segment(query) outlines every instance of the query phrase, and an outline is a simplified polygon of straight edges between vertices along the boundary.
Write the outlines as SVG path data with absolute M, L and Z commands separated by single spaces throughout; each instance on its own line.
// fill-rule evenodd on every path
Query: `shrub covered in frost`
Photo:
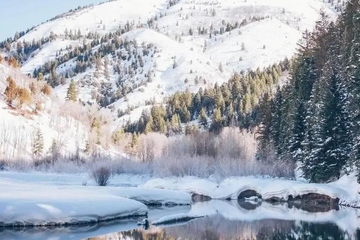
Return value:
M 98 168 L 97 168 L 92 171 L 92 175 L 91 175 L 95 182 L 100 186 L 106 186 L 108 183 L 111 176 L 111 172 L 109 168 L 105 167 L 100 167 Z

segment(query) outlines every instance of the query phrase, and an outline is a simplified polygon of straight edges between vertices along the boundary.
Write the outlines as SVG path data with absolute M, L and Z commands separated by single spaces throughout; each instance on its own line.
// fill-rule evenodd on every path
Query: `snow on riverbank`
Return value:
M 30 184 L 8 181 L 0 179 L 0 225 L 11 226 L 23 226 L 28 225 L 33 226 L 56 225 L 72 225 L 92 223 L 133 216 L 143 216 L 147 214 L 147 207 L 142 203 L 132 200 L 109 194 L 100 194 L 95 191 L 90 191 L 85 188 L 75 187 L 48 186 L 36 184 Z
M 46 174 L 46 175 L 34 173 L 6 173 L 0 172 L 0 226 L 16 226 L 73 225 L 100 222 L 115 219 L 136 216 L 143 216 L 147 214 L 148 210 L 143 203 L 155 205 L 184 205 L 192 203 L 190 194 L 184 192 L 167 190 L 153 189 L 147 189 L 131 187 L 110 187 L 82 186 L 80 180 L 84 177 L 75 175 L 67 181 L 57 181 L 56 174 Z
M 116 187 L 112 187 L 110 188 L 104 189 L 104 192 L 109 192 L 115 195 L 135 200 L 143 203 L 147 205 L 165 205 L 169 206 L 178 205 L 191 205 L 191 195 L 185 192 L 169 190 L 153 189 L 140 188 Z
M 360 207 L 359 186 L 356 182 L 355 176 L 344 177 L 338 181 L 328 184 L 310 184 L 305 182 L 280 179 L 253 177 L 237 177 L 224 179 L 220 182 L 212 179 L 201 179 L 193 177 L 153 179 L 149 176 L 140 176 L 120 175 L 111 179 L 111 186 L 105 187 L 98 187 L 85 175 L 45 173 L 32 172 L 28 173 L 0 172 L 0 224 L 55 225 L 105 221 L 111 219 L 146 214 L 148 209 L 144 204 L 151 205 L 191 205 L 191 193 L 203 194 L 215 199 L 237 199 L 240 193 L 246 190 L 253 190 L 260 194 L 263 199 L 275 197 L 287 200 L 290 195 L 294 197 L 310 193 L 324 194 L 332 198 L 340 198 L 340 204 L 355 207 Z M 273 206 L 263 202 L 260 210 L 254 209 L 251 216 L 256 217 L 256 212 L 259 211 L 259 216 L 263 216 L 266 211 L 281 207 L 277 211 L 283 212 L 282 206 Z M 229 217 L 233 213 L 236 218 L 242 215 L 228 207 L 221 207 L 222 214 L 229 213 Z M 211 209 L 220 210 L 215 207 L 207 206 L 205 215 L 211 214 Z M 292 210 L 285 207 L 287 214 L 280 219 L 289 219 L 285 216 L 290 216 Z M 191 207 L 193 213 L 202 204 L 197 204 Z M 303 214 L 304 218 L 309 212 L 302 210 L 296 210 Z M 333 214 L 334 211 L 328 211 L 327 214 Z M 274 215 L 270 210 L 268 216 Z M 197 213 L 193 217 L 202 215 Z M 340 214 L 336 219 L 341 219 Z
M 191 193 L 195 193 L 209 196 L 213 199 L 237 199 L 239 194 L 247 190 L 253 190 L 260 194 L 263 199 L 279 198 L 280 199 L 287 200 L 290 196 L 294 197 L 312 193 L 314 193 L 326 195 L 332 198 L 339 198 L 340 204 L 353 207 L 360 207 L 359 183 L 357 185 L 355 176 L 346 176 L 339 180 L 339 181 L 328 184 L 317 184 L 291 180 L 267 178 L 247 177 L 240 177 L 228 178 L 218 183 L 218 182 L 206 179 L 200 179 L 193 177 L 177 178 L 155 179 L 150 180 L 143 185 L 145 188 L 159 188 L 164 189 L 179 190 Z

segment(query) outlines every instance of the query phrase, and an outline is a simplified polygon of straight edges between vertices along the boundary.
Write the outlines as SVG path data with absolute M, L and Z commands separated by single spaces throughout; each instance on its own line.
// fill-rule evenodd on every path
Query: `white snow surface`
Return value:
M 51 225 L 77 224 L 95 222 L 99 222 L 119 218 L 143 215 L 147 214 L 147 207 L 141 202 L 163 204 L 178 204 L 187 205 L 191 203 L 191 199 L 190 194 L 184 192 L 178 191 L 154 189 L 146 189 L 139 187 L 98 187 L 93 184 L 89 186 L 82 186 L 87 176 L 81 175 L 63 175 L 51 174 L 0 172 L 0 225 L 32 225 L 36 226 Z M 125 176 L 122 178 L 118 179 L 121 183 L 126 182 L 129 178 Z
M 204 195 L 209 196 L 213 199 L 237 199 L 240 193 L 246 190 L 254 190 L 261 195 L 263 199 L 268 199 L 275 197 L 282 199 L 287 200 L 290 195 L 294 197 L 310 193 L 324 194 L 332 198 L 339 198 L 341 205 L 356 207 L 360 207 L 359 183 L 357 185 L 355 176 L 351 175 L 352 176 L 345 176 L 341 179 L 339 181 L 328 184 L 318 184 L 292 180 L 266 178 L 252 177 L 238 177 L 228 178 L 220 182 L 213 181 L 208 179 L 201 179 L 193 177 L 158 179 L 152 179 L 145 183 L 144 187 L 176 190 L 180 190 L 191 193 L 203 194 Z
M 166 0 L 153 0 L 149 1 L 137 0 L 120 0 L 118 1 L 113 1 L 90 7 L 75 12 L 75 14 L 64 14 L 64 16 L 52 21 L 47 22 L 36 27 L 26 35 L 19 39 L 21 41 L 31 41 L 34 39 L 38 39 L 49 36 L 52 31 L 56 35 L 63 35 L 66 29 L 74 31 L 81 30 L 83 35 L 93 31 L 104 33 L 116 30 L 120 24 L 124 25 L 128 22 L 134 22 L 137 24 L 145 24 L 148 18 L 166 7 Z M 102 30 L 104 25 L 106 30 Z
M 35 184 L 27 184 L 23 182 L 14 182 L 1 179 L 0 216 L 0 223 L 7 225 L 32 225 L 37 226 L 52 225 L 79 224 L 104 221 L 124 217 L 144 215 L 147 213 L 147 207 L 142 203 L 129 199 L 124 198 L 111 194 L 100 194 L 96 191 L 90 191 L 85 188 L 77 187 L 68 188 L 49 186 L 43 186 Z
M 339 198 L 341 204 L 356 207 L 360 207 L 358 194 L 359 186 L 352 175 L 344 177 L 337 181 L 329 184 L 310 184 L 305 182 L 280 179 L 253 177 L 246 177 L 228 178 L 219 182 L 213 179 L 202 179 L 191 177 L 156 179 L 149 176 L 119 175 L 111 179 L 111 184 L 106 187 L 98 187 L 86 174 L 65 174 L 30 172 L 26 173 L 0 172 L 0 224 L 35 225 L 59 225 L 67 223 L 77 224 L 82 223 L 97 222 L 121 217 L 144 214 L 148 211 L 147 207 L 139 202 L 166 204 L 191 204 L 190 193 L 197 193 L 211 196 L 214 200 L 208 202 L 192 204 L 190 212 L 185 211 L 168 216 L 151 217 L 157 225 L 173 220 L 181 221 L 181 220 L 219 214 L 230 220 L 251 221 L 266 219 L 299 220 L 315 222 L 333 222 L 346 231 L 353 232 L 360 224 L 358 220 L 359 210 L 340 206 L 340 211 L 332 211 L 320 213 L 312 213 L 294 208 L 288 208 L 287 204 L 279 205 L 273 205 L 263 202 L 256 209 L 248 210 L 241 207 L 234 201 L 222 201 L 228 198 L 236 199 L 240 192 L 247 189 L 254 189 L 265 198 L 274 196 L 286 199 L 290 193 L 294 196 L 312 192 Z

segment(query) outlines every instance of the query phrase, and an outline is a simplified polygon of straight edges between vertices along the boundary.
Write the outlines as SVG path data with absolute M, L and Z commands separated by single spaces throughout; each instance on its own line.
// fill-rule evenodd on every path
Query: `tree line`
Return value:
M 263 101 L 261 134 L 258 154 L 259 158 L 266 159 L 271 152 L 275 158 L 299 163 L 303 176 L 313 182 L 328 182 L 338 179 L 344 174 L 354 171 L 359 171 L 360 161 L 360 123 L 359 118 L 360 114 L 360 70 L 359 66 L 360 54 L 360 7 L 359 1 L 350 0 L 344 11 L 335 23 L 330 21 L 327 16 L 323 13 L 313 32 L 305 32 L 303 38 L 299 43 L 299 49 L 291 69 L 289 83 L 277 92 L 274 98 Z M 358 173 L 358 182 L 360 177 Z
M 178 92 L 168 97 L 163 104 L 154 106 L 149 110 L 144 110 L 141 115 L 140 119 L 136 122 L 128 122 L 125 127 L 125 132 L 138 133 L 161 132 L 170 135 L 196 131 L 196 127 L 212 132 L 219 133 L 223 127 L 230 126 L 238 126 L 245 129 L 254 129 L 259 121 L 259 104 L 265 96 L 272 96 L 276 90 L 276 86 L 284 72 L 288 70 L 290 65 L 290 60 L 286 59 L 278 64 L 274 64 L 262 70 L 258 69 L 234 74 L 229 81 L 221 85 L 216 83 L 213 88 L 200 88 L 198 92 L 192 93 L 187 90 L 183 92 Z M 198 125 L 191 125 L 192 121 L 197 121 Z M 188 125 L 184 130 L 182 125 Z

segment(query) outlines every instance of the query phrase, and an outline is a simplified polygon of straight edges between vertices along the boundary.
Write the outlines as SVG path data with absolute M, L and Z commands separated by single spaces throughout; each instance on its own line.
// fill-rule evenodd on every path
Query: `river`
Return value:
M 258 239 L 360 239 L 359 210 L 351 208 L 343 208 L 320 212 L 312 212 L 281 204 L 276 205 L 265 203 L 245 204 L 234 201 L 208 201 L 210 202 L 197 203 L 190 206 L 158 207 L 150 207 L 148 217 L 150 223 L 149 227 L 137 225 L 143 218 L 126 219 L 86 226 L 55 228 L 30 228 L 0 229 L 0 239 L 34 239 L 38 240 L 47 239 L 51 240 L 74 239 L 104 240 L 125 239 L 209 239 L 245 239 L 249 240 Z M 166 224 L 158 220 L 167 219 Z M 187 218 L 178 218 L 178 216 L 187 216 Z M 156 221 L 161 223 L 153 225 Z

